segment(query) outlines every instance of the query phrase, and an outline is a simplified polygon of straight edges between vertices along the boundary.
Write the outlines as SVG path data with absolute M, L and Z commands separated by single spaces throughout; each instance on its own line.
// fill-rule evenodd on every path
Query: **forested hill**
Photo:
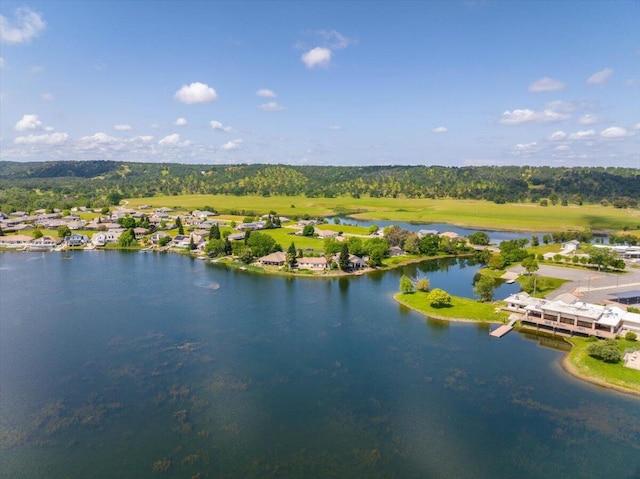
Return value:
M 498 202 L 536 202 L 540 201 L 577 203 L 608 201 L 620 206 L 637 206 L 640 195 L 640 169 L 622 168 L 562 168 L 523 166 L 490 167 L 396 166 L 372 166 L 354 167 L 267 165 L 262 164 L 240 165 L 200 165 L 114 162 L 104 161 L 8 162 L 0 162 L 0 207 L 30 209 L 57 206 L 61 203 L 97 206 L 107 201 L 125 197 L 140 197 L 160 194 L 303 195 L 310 197 L 330 197 L 340 195 L 386 197 L 481 199 Z

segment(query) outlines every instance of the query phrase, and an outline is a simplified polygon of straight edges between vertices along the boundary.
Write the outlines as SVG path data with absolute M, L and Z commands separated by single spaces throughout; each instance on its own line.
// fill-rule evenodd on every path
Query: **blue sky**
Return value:
M 328 2 L 236 2 L 68 1 L 16 2 L 4 0 L 0 4 L 0 159 L 17 161 L 101 159 L 212 164 L 263 163 L 336 165 L 423 164 L 450 165 L 640 166 L 640 1 L 504 2 L 384 1 Z

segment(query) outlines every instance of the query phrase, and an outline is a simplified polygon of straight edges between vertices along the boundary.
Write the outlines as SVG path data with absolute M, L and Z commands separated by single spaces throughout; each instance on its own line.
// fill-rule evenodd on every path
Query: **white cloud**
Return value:
M 102 132 L 98 132 L 91 136 L 86 136 L 81 138 L 79 142 L 85 143 L 90 146 L 118 144 L 120 141 L 118 138 L 110 136 Z
M 565 139 L 567 135 L 564 131 L 559 130 L 549 135 L 548 140 L 553 141 L 557 141 Z
M 609 69 L 610 68 L 606 68 L 602 70 L 595 73 L 587 79 L 586 83 L 588 84 L 603 85 L 611 78 L 613 74 L 613 70 Z
M 50 132 L 55 131 L 55 128 L 48 126 L 43 129 L 47 132 Z
M 123 124 L 118 124 L 113 126 L 114 130 L 119 131 L 131 131 L 132 129 L 133 128 L 129 125 Z
M 563 145 L 559 145 L 555 147 L 555 150 L 560 151 L 570 151 L 571 149 L 572 148 L 568 145 L 564 144 Z
M 640 130 L 640 123 L 636 123 L 633 128 L 635 130 Z
M 186 119 L 181 117 L 176 119 L 173 124 L 177 126 L 186 126 L 188 123 Z
M 328 31 L 320 30 L 316 33 L 327 42 L 328 47 L 334 50 L 343 49 L 355 42 L 335 30 Z
M 584 140 L 592 138 L 595 134 L 595 132 L 592 128 L 591 130 L 581 131 L 576 132 L 569 135 L 569 139 L 572 140 Z
M 639 80 L 631 78 L 626 80 L 625 85 L 629 87 L 633 87 L 637 85 Z
M 28 73 L 33 74 L 40 73 L 44 71 L 44 67 L 40 66 L 32 66 L 34 67 L 30 67 L 27 71 Z
M 5 67 L 5 63 L 3 58 L 1 56 L 0 59 L 0 68 L 4 68 Z
M 535 141 L 531 143 L 527 143 L 525 144 L 521 143 L 517 144 L 513 147 L 512 147 L 511 151 L 516 154 L 521 154 L 532 153 L 538 150 L 538 145 Z
M 130 139 L 131 142 L 140 142 L 147 143 L 151 142 L 154 138 L 154 137 L 150 135 L 147 135 L 143 136 L 138 136 Z
M 584 114 L 578 121 L 580 125 L 592 125 L 598 123 L 599 119 L 596 115 L 590 114 Z
M 275 92 L 269 89 L 266 89 L 262 88 L 264 89 L 259 89 L 256 93 L 257 96 L 270 98 L 274 98 L 277 96 Z
M 626 137 L 631 135 L 625 128 L 621 127 L 614 126 L 605 129 L 600 132 L 600 136 L 611 139 L 616 139 Z
M 501 124 L 510 125 L 516 125 L 533 122 L 556 122 L 565 120 L 569 118 L 569 115 L 557 112 L 550 109 L 546 109 L 538 112 L 528 109 L 517 109 L 512 111 L 508 110 L 504 112 L 500 121 Z
M 220 148 L 223 150 L 228 151 L 238 149 L 243 141 L 242 139 L 235 139 L 223 144 Z
M 199 82 L 195 82 L 188 85 L 183 85 L 181 89 L 176 92 L 174 96 L 176 100 L 186 104 L 193 104 L 208 103 L 217 99 L 217 92 L 206 84 Z
M 316 47 L 304 53 L 301 57 L 301 59 L 307 68 L 325 67 L 330 63 L 332 55 L 332 51 L 330 49 L 322 47 Z
M 15 138 L 14 143 L 19 144 L 27 144 L 32 145 L 37 144 L 52 145 L 56 145 L 61 144 L 67 142 L 68 138 L 67 133 L 52 133 L 50 134 L 35 135 L 21 136 Z
M 543 77 L 529 85 L 529 92 L 538 92 L 557 91 L 561 90 L 565 88 L 565 84 L 563 82 L 547 77 Z
M 39 120 L 37 115 L 33 114 L 25 114 L 22 119 L 17 122 L 14 128 L 18 131 L 37 130 L 42 129 L 42 122 Z
M 434 133 L 446 133 L 448 130 L 449 129 L 443 126 L 440 126 L 435 128 L 431 131 Z
M 178 134 L 172 134 L 166 136 L 157 142 L 161 146 L 178 146 L 180 143 L 180 135 Z
M 276 111 L 285 110 L 286 108 L 276 102 L 269 102 L 264 104 L 260 104 L 258 108 L 264 111 Z
M 41 94 L 41 98 L 46 101 L 51 101 L 55 98 L 54 97 L 51 93 L 49 93 L 46 92 Z
M 328 128 L 328 129 L 333 131 L 337 131 L 342 129 L 342 127 L 338 125 L 330 125 Z
M 22 43 L 27 43 L 33 38 L 37 37 L 46 27 L 46 23 L 42 18 L 40 14 L 27 7 L 20 7 L 15 10 L 15 17 L 13 22 L 0 14 L 0 42 L 13 44 Z
M 209 123 L 212 129 L 225 132 L 230 132 L 234 129 L 233 128 L 229 126 L 227 126 L 220 122 L 215 120 L 213 120 Z

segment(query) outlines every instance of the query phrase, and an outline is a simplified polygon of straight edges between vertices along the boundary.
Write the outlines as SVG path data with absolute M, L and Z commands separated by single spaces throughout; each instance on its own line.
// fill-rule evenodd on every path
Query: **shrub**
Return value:
M 608 363 L 615 363 L 619 362 L 623 358 L 618 348 L 616 340 L 608 340 L 603 343 L 593 343 L 588 346 L 587 351 L 590 356 Z
M 452 299 L 450 295 L 445 291 L 441 289 L 437 288 L 430 292 L 428 298 L 429 302 L 432 307 L 439 308 L 446 307 L 451 305 Z
M 629 341 L 636 341 L 637 339 L 637 334 L 633 332 L 630 331 L 625 334 L 625 339 Z

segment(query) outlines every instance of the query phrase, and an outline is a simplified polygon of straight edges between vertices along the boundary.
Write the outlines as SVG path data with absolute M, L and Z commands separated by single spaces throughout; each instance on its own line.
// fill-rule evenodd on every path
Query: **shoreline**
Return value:
M 576 346 L 570 342 L 572 350 L 568 350 L 560 361 L 560 366 L 569 376 L 589 384 L 640 398 L 640 390 L 626 388 L 622 386 L 610 383 L 603 379 L 597 377 L 593 377 L 580 372 L 577 366 L 572 363 L 570 357 L 571 352 Z M 505 324 L 499 321 L 493 321 L 477 320 L 465 318 L 452 318 L 430 314 L 420 310 L 407 304 L 397 297 L 402 293 L 395 293 L 392 298 L 399 304 L 411 310 L 421 314 L 427 319 L 435 319 L 445 321 L 463 323 L 488 324 Z
M 576 366 L 571 361 L 569 355 L 570 355 L 570 351 L 565 354 L 565 355 L 561 361 L 562 368 L 566 373 L 575 378 L 600 387 L 640 398 L 640 390 L 629 389 L 622 386 L 609 383 L 602 379 L 586 375 L 580 372 Z M 573 344 L 572 348 L 576 346 Z

